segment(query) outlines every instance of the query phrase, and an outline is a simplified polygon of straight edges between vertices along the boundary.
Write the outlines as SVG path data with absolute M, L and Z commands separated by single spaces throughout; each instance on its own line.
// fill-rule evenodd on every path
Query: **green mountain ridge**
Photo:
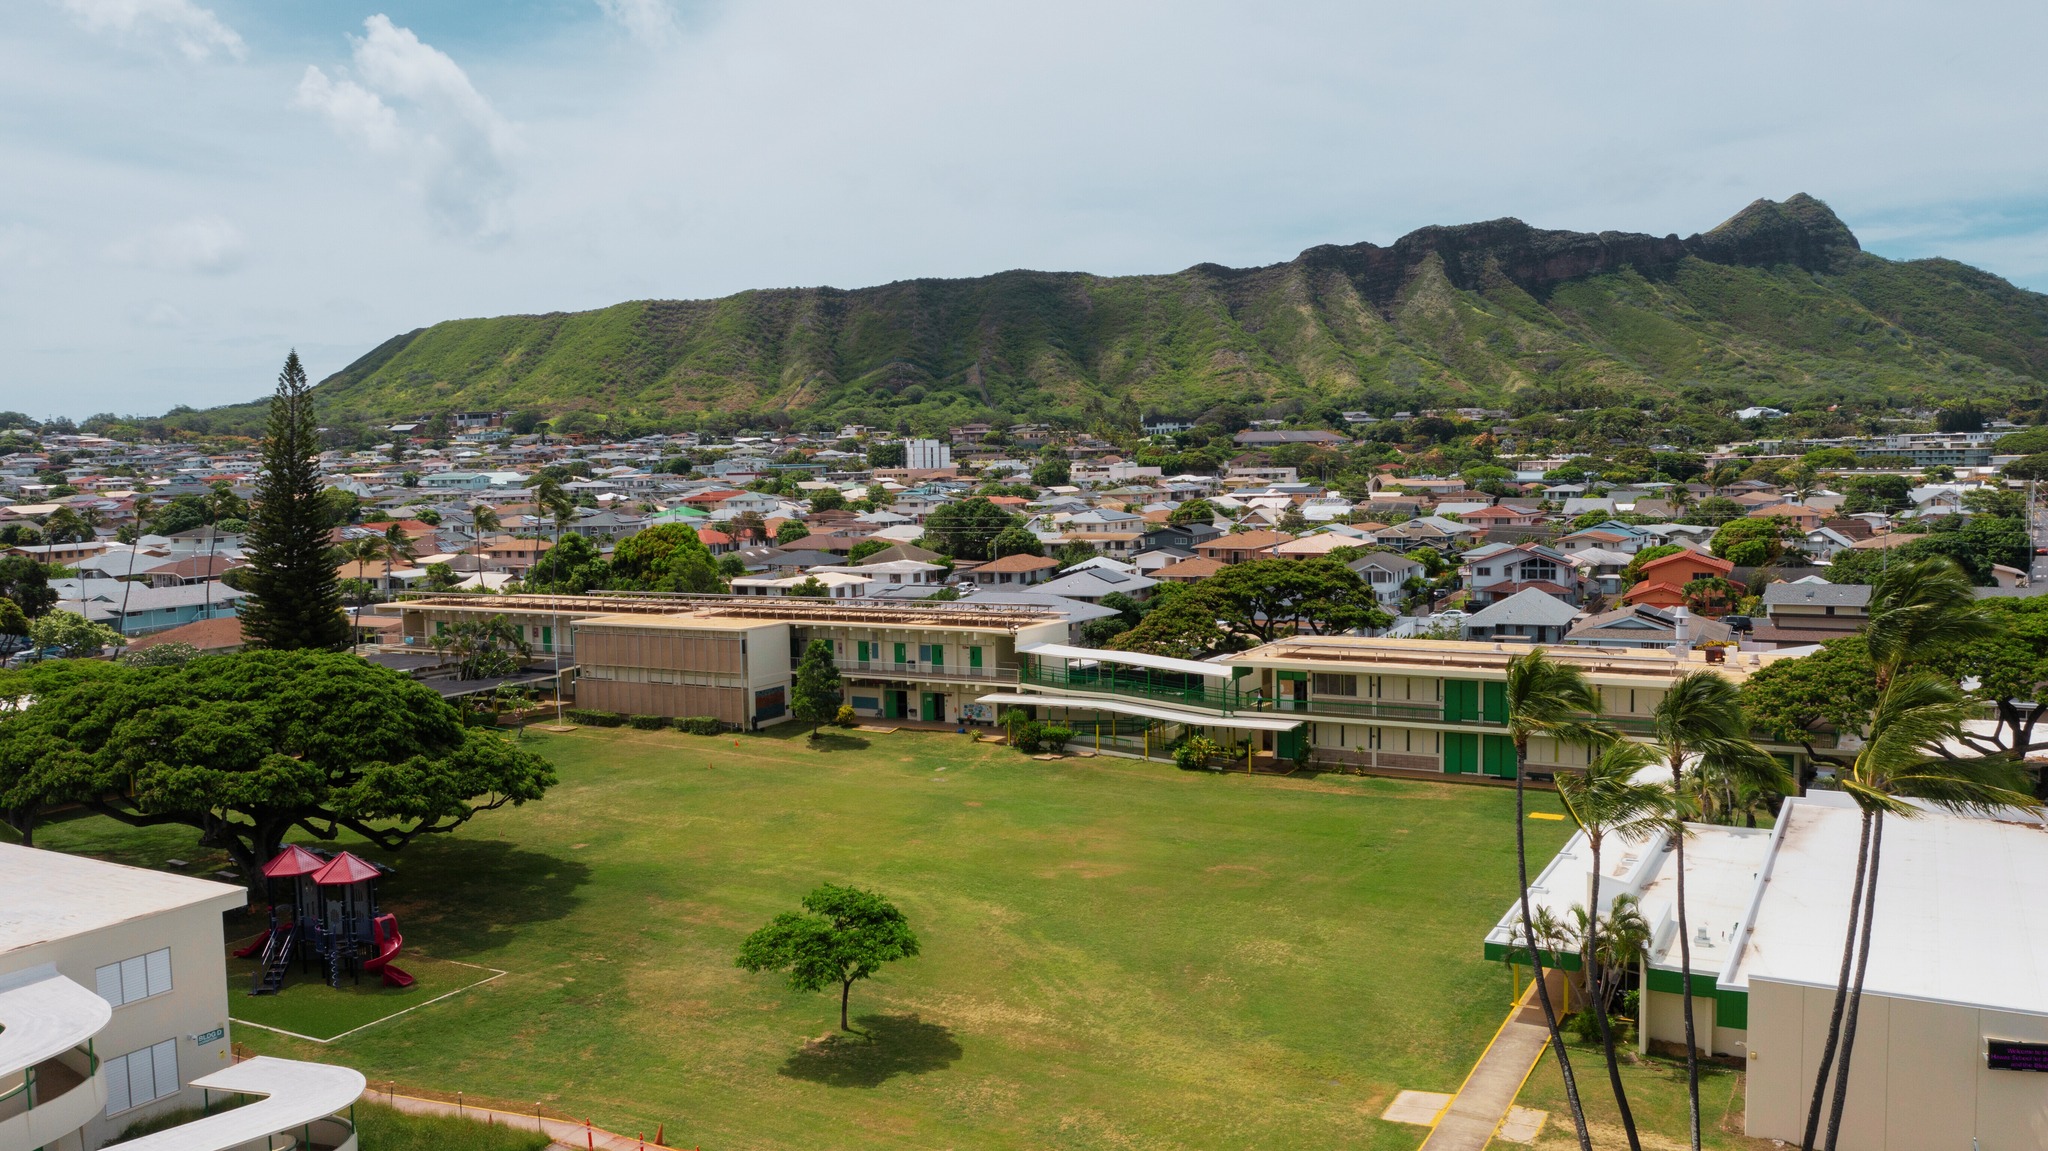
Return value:
M 803 288 L 749 291 L 710 301 L 632 301 L 593 311 L 446 321 L 395 337 L 320 383 L 315 393 L 328 420 L 406 418 L 453 410 L 532 409 L 660 418 L 715 412 L 808 420 L 952 420 L 1091 415 L 1131 419 L 1139 411 L 1192 415 L 1221 402 L 1384 408 L 1452 403 L 1561 408 L 1625 405 L 1702 390 L 1729 402 L 1803 406 L 1840 402 L 1924 405 L 2036 393 L 2048 375 L 2048 298 L 1949 259 L 1891 261 L 1867 253 L 1826 204 L 1802 193 L 1782 202 L 1759 200 L 1711 231 L 1689 237 L 1540 230 L 1513 219 L 1417 230 L 1388 245 L 1314 246 L 1289 262 L 1245 270 L 1204 263 L 1177 273 L 1112 277 L 1018 270 L 970 279 L 918 279 L 859 289 Z

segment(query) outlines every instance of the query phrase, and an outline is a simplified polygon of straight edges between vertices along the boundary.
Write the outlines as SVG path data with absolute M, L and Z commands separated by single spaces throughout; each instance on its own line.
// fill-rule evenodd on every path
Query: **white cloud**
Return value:
M 389 151 L 399 146 L 402 138 L 395 111 L 376 94 L 345 78 L 338 80 L 330 79 L 318 66 L 308 66 L 297 91 L 297 104 L 324 113 L 337 131 L 376 151 Z
M 515 128 L 491 106 L 453 59 L 380 13 L 365 20 L 366 36 L 355 41 L 352 63 L 354 77 L 331 78 L 318 67 L 308 67 L 297 89 L 296 104 L 322 113 L 339 133 L 374 151 L 400 158 L 438 223 L 450 231 L 473 238 L 492 238 L 506 230 L 506 201 L 514 184 L 511 163 L 517 145 Z
M 201 63 L 218 52 L 240 61 L 248 53 L 243 39 L 210 9 L 202 8 L 188 0 L 63 0 L 64 7 L 84 28 L 97 33 L 109 33 L 140 43 L 153 44 L 167 42 L 188 60 Z
M 595 0 L 598 6 L 608 18 L 623 28 L 637 40 L 657 44 L 667 41 L 675 31 L 675 15 L 666 0 Z
M 191 323 L 190 316 L 170 302 L 158 299 L 140 302 L 128 307 L 128 315 L 131 322 L 140 327 L 163 329 L 183 328 Z
M 227 221 L 218 217 L 207 216 L 187 219 L 117 241 L 107 249 L 108 256 L 118 263 L 172 273 L 217 275 L 233 271 L 241 266 L 248 246 L 240 231 Z

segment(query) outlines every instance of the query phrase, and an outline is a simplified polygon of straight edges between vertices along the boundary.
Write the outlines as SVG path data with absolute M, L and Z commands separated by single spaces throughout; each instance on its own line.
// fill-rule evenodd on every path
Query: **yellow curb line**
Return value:
M 1526 1006 L 1535 988 L 1534 981 L 1514 1005 L 1498 1027 L 1479 1057 L 1473 1064 L 1457 1089 L 1435 1115 L 1428 1126 L 1432 1131 L 1440 1123 L 1441 1119 L 1460 1096 L 1479 1066 L 1484 1062 L 1486 1056 L 1505 1029 Z M 1523 1080 L 1526 1084 L 1526 1074 Z M 1499 1124 L 1495 1125 L 1497 1132 Z

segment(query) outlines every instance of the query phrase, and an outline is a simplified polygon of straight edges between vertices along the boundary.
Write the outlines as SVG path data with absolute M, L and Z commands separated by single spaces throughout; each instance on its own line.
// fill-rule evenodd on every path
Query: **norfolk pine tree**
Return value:
M 335 564 L 330 553 L 328 512 L 321 498 L 317 464 L 319 450 L 310 389 L 295 350 L 288 355 L 271 402 L 262 471 L 249 529 L 247 597 L 240 609 L 244 633 L 251 648 L 340 650 L 349 646 L 351 637 Z
M 836 720 L 842 701 L 842 685 L 831 640 L 815 639 L 808 645 L 795 675 L 792 694 L 792 710 L 797 721 L 812 724 L 811 738 L 815 740 L 822 724 Z

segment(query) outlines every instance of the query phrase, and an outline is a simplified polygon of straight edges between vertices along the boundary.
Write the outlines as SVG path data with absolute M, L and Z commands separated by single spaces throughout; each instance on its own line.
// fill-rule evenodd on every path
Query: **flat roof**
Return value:
M 1227 680 L 1235 677 L 1236 672 L 1228 665 L 1138 653 L 1046 643 L 1020 647 L 1020 653 L 1035 656 L 1118 664 Z
M 1971 1005 L 1990 1009 L 2048 1015 L 2048 919 L 2038 912 L 2048 901 L 2048 826 L 2015 813 L 2011 819 L 1971 818 L 1930 811 L 1913 819 L 1885 819 L 1872 949 L 1864 987 L 1873 994 Z M 1732 978 L 1740 986 L 1757 979 L 1812 986 L 1834 986 L 1840 966 L 1859 828 L 1859 812 L 1843 796 L 1823 792 L 1788 802 L 1780 815 L 1787 827 L 1768 876 L 1768 890 Z
M 183 908 L 202 906 L 219 911 L 242 907 L 248 895 L 243 887 L 40 849 L 0 844 L 0 954 Z
M 990 694 L 979 697 L 975 702 L 1000 706 L 1047 706 L 1107 712 L 1198 726 L 1241 730 L 1283 732 L 1300 727 L 1306 720 L 1288 719 L 1267 715 L 1226 715 L 1182 710 L 1159 704 L 1134 702 L 1126 698 L 1110 696 L 1036 694 L 1019 692 Z
M 111 1020 L 112 1007 L 104 998 L 58 973 L 53 965 L 45 964 L 0 977 L 0 1081 L 67 1050 L 84 1044 Z
M 1718 975 L 1738 941 L 1771 847 L 1772 830 L 1689 824 L 1686 848 L 1687 918 L 1694 934 L 1690 968 L 1695 974 Z M 1667 834 L 1636 838 L 1610 836 L 1603 842 L 1600 901 L 1608 905 L 1617 895 L 1634 894 L 1651 932 L 1650 959 L 1652 966 L 1675 971 L 1680 968 L 1675 905 L 1676 853 Z M 1587 905 L 1590 891 L 1591 850 L 1584 832 L 1576 833 L 1531 882 L 1531 912 L 1547 909 L 1562 923 L 1573 924 L 1572 907 Z M 1485 941 L 1496 944 L 1521 943 L 1520 903 L 1512 901 Z
M 107 1145 L 129 1151 L 228 1151 L 339 1113 L 358 1101 L 366 1086 L 365 1076 L 349 1067 L 258 1056 L 196 1079 L 188 1085 L 209 1091 L 263 1096 L 256 1102 L 123 1142 Z
M 601 593 L 583 596 L 522 594 L 506 595 L 476 593 L 465 595 L 438 594 L 377 605 L 383 612 L 436 611 L 567 616 L 582 624 L 601 617 L 607 626 L 622 626 L 633 620 L 667 626 L 751 627 L 771 623 L 844 623 L 883 626 L 921 626 L 1006 631 L 1041 623 L 1065 622 L 1065 614 L 1052 606 L 1011 602 L 941 601 L 906 601 L 871 598 L 776 597 L 647 593 Z M 704 624 L 702 620 L 745 619 L 741 624 Z
M 1304 636 L 1278 640 L 1226 658 L 1238 666 L 1285 667 L 1322 663 L 1336 670 L 1377 668 L 1410 669 L 1437 674 L 1465 672 L 1504 672 L 1507 662 L 1533 648 L 1529 643 L 1459 641 L 1350 636 Z M 1594 678 L 1650 680 L 1664 682 L 1697 670 L 1714 670 L 1739 683 L 1764 664 L 1801 654 L 1788 652 L 1742 652 L 1729 656 L 1725 663 L 1709 663 L 1700 652 L 1674 653 L 1670 650 L 1576 645 L 1535 645 L 1560 662 L 1577 666 Z

